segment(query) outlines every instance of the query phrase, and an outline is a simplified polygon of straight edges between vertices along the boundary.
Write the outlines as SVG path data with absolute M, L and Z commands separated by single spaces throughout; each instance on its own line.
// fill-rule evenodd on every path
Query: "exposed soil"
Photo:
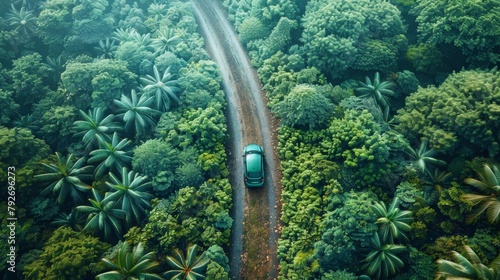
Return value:
M 276 120 L 271 117 L 256 71 L 250 65 L 249 59 L 242 47 L 234 31 L 220 2 L 212 0 L 192 0 L 199 27 L 205 39 L 206 49 L 213 59 L 219 66 L 223 80 L 223 88 L 225 92 L 228 106 L 226 115 L 230 137 L 227 149 L 231 185 L 233 186 L 233 199 L 234 205 L 232 213 L 233 223 L 230 251 L 230 257 L 231 279 L 276 279 L 278 275 L 277 242 L 279 235 L 279 215 L 281 211 L 278 201 L 281 195 L 281 176 L 278 169 L 279 161 L 276 152 L 277 143 L 276 136 Z M 243 163 L 241 158 L 244 145 L 255 143 L 262 145 L 266 153 L 266 183 L 263 189 L 249 189 L 244 187 L 243 180 Z

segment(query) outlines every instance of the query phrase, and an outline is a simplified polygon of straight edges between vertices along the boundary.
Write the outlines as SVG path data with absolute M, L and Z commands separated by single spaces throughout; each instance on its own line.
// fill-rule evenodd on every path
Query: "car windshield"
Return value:
M 248 175 L 248 177 L 253 178 L 257 178 L 261 176 L 261 174 L 257 172 L 249 172 Z

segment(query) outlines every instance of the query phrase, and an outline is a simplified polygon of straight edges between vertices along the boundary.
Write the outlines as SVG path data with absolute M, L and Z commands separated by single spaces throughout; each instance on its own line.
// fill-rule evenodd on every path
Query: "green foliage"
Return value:
M 62 48 L 65 36 L 69 33 L 71 26 L 71 11 L 74 5 L 72 1 L 60 0 L 50 0 L 45 2 L 43 8 L 37 18 L 37 33 L 45 44 L 49 45 L 52 49 L 61 50 Z
M 217 263 L 225 272 L 229 272 L 229 261 L 222 247 L 218 245 L 212 245 L 205 251 L 204 255 L 208 258 L 213 262 Z M 211 269 L 207 269 L 207 275 L 210 270 Z
M 122 234 L 122 225 L 121 220 L 124 220 L 127 214 L 124 210 L 113 208 L 116 203 L 108 199 L 104 198 L 94 189 L 92 189 L 93 199 L 89 198 L 90 205 L 81 205 L 76 207 L 76 210 L 82 213 L 88 213 L 86 224 L 82 231 L 88 231 L 95 235 L 101 236 L 108 240 L 113 240 L 120 239 Z
M 376 198 L 374 194 L 370 192 L 365 191 L 363 192 L 354 192 L 346 193 L 343 206 L 338 207 L 327 215 L 323 223 L 324 232 L 321 238 L 314 246 L 316 251 L 316 255 L 322 268 L 335 270 L 347 267 L 352 263 L 357 263 L 361 261 L 356 253 L 361 248 L 369 246 L 370 240 L 378 229 L 375 224 L 376 216 L 369 206 Z
M 122 94 L 120 100 L 114 100 L 114 104 L 118 107 L 117 112 L 119 113 L 117 117 L 121 118 L 125 124 L 125 130 L 129 132 L 135 132 L 137 136 L 143 135 L 149 127 L 154 127 L 156 122 L 154 117 L 160 114 L 160 112 L 150 107 L 153 104 L 154 100 L 146 94 L 142 94 L 138 97 L 135 90 L 131 90 L 131 94 L 130 98 Z
M 34 53 L 20 57 L 13 61 L 13 68 L 7 72 L 8 75 L 12 81 L 11 87 L 13 93 L 12 97 L 15 102 L 20 105 L 20 109 L 19 113 L 22 114 L 28 113 L 33 104 L 42 99 L 49 90 L 47 86 L 44 82 L 44 80 L 48 75 L 42 62 L 42 56 L 38 53 Z
M 45 244 L 39 257 L 31 263 L 24 266 L 24 277 L 27 279 L 81 279 L 91 277 L 91 267 L 98 261 L 100 257 L 111 245 L 100 241 L 96 238 L 74 231 L 67 227 L 61 227 L 54 232 L 50 238 Z
M 406 70 L 402 70 L 404 71 L 396 73 L 397 75 L 396 84 L 399 91 L 403 93 L 404 95 L 408 95 L 414 92 L 418 89 L 419 83 L 419 81 L 413 72 Z
M 81 110 L 79 111 L 81 116 L 84 120 L 79 120 L 74 122 L 74 129 L 78 131 L 74 136 L 79 136 L 83 135 L 82 140 L 86 148 L 89 149 L 98 144 L 98 137 L 106 141 L 111 141 L 111 137 L 110 137 L 113 132 L 122 130 L 121 125 L 113 121 L 115 115 L 111 114 L 104 117 L 104 110 L 102 107 L 98 107 L 91 110 L 89 110 L 88 114 Z
M 177 253 L 174 257 L 167 257 L 167 263 L 173 268 L 163 274 L 163 277 L 170 279 L 205 279 L 205 274 L 206 268 L 210 260 L 203 253 L 199 256 L 197 256 L 198 250 L 198 245 L 190 245 L 186 251 L 185 257 L 184 254 L 178 250 L 174 251 Z
M 411 209 L 416 201 L 417 196 L 418 197 L 422 197 L 423 194 L 422 191 L 417 189 L 416 185 L 411 183 L 407 181 L 403 181 L 405 182 L 401 182 L 396 188 L 396 192 L 395 190 L 394 196 L 397 197 L 400 202 L 400 204 L 403 208 L 407 209 Z
M 409 155 L 411 159 L 410 162 L 411 166 L 415 168 L 421 175 L 433 176 L 431 172 L 431 166 L 438 167 L 446 167 L 446 162 L 438 159 L 433 156 L 438 152 L 433 149 L 428 149 L 428 143 L 429 139 L 423 138 L 417 150 L 412 148 L 413 147 L 408 146 L 405 152 Z
M 432 74 L 436 74 L 440 67 L 439 67 L 442 63 L 443 55 L 439 49 L 435 46 L 430 44 L 425 43 L 421 43 L 417 45 L 413 45 L 409 46 L 406 56 L 406 59 L 410 61 L 415 69 L 420 72 Z
M 490 71 L 470 70 L 452 74 L 438 87 L 420 88 L 406 99 L 406 107 L 398 111 L 397 119 L 399 123 L 398 128 L 408 139 L 415 139 L 422 135 L 429 139 L 429 145 L 450 155 L 459 155 L 467 158 L 473 155 L 488 155 L 493 158 L 499 153 L 499 136 L 497 132 L 500 130 L 498 119 L 500 115 L 500 108 L 496 101 L 500 96 L 500 72 L 494 69 Z
M 158 111 L 164 112 L 169 110 L 172 106 L 172 104 L 178 104 L 180 101 L 177 93 L 181 90 L 177 86 L 177 80 L 174 80 L 169 68 L 167 68 L 161 76 L 160 73 L 155 64 L 153 68 L 154 77 L 150 75 L 146 75 L 145 77 L 141 77 L 140 79 L 143 85 L 143 90 L 147 96 L 153 97 L 153 103 Z
M 356 70 L 367 71 L 379 71 L 383 73 L 389 73 L 393 71 L 397 68 L 398 53 L 398 49 L 392 44 L 392 42 L 375 39 L 360 44 L 355 59 L 356 62 L 351 67 Z
M 85 196 L 84 192 L 89 191 L 92 187 L 83 182 L 91 179 L 92 175 L 90 173 L 93 167 L 85 165 L 86 158 L 81 158 L 74 162 L 73 159 L 73 154 L 69 154 L 67 157 L 63 157 L 60 153 L 56 152 L 56 160 L 55 164 L 48 164 L 42 163 L 45 167 L 48 173 L 40 174 L 35 176 L 35 179 L 41 181 L 50 183 L 50 185 L 43 190 L 41 194 L 44 195 L 51 193 L 57 194 L 57 202 L 62 205 L 70 196 L 74 203 L 79 203 L 83 201 Z
M 95 169 L 94 173 L 96 177 L 100 177 L 102 175 L 107 171 L 109 172 L 116 171 L 120 172 L 122 168 L 128 166 L 132 160 L 131 153 L 127 146 L 131 143 L 129 139 L 120 139 L 117 133 L 115 132 L 112 137 L 111 141 L 105 139 L 98 136 L 99 145 L 99 149 L 94 150 L 89 153 L 90 158 L 88 159 L 88 163 L 99 163 Z
M 224 228 L 217 228 L 215 225 L 220 217 L 228 213 L 232 205 L 231 191 L 231 186 L 227 179 L 215 181 L 203 183 L 198 189 L 191 187 L 182 188 L 168 199 L 160 201 L 152 210 L 149 217 L 149 221 L 144 227 L 141 233 L 142 238 L 148 242 L 148 245 L 156 250 L 161 254 L 170 254 L 174 248 L 182 247 L 182 244 L 198 242 L 207 247 L 214 245 L 224 245 L 229 243 L 230 227 Z
M 290 94 L 285 97 L 284 100 L 275 104 L 272 109 L 282 120 L 283 124 L 292 127 L 306 128 L 310 130 L 324 127 L 326 123 L 332 115 L 333 111 L 333 104 L 328 99 L 318 92 L 314 86 L 304 84 L 295 86 L 290 93 Z
M 106 193 L 105 200 L 115 202 L 114 207 L 121 209 L 127 213 L 126 221 L 129 226 L 133 224 L 140 224 L 145 216 L 147 210 L 151 209 L 151 199 L 155 197 L 148 192 L 151 187 L 151 182 L 145 181 L 148 177 L 141 176 L 133 171 L 128 172 L 127 168 L 124 166 L 121 172 L 121 179 L 117 178 L 114 174 L 110 173 L 109 177 L 110 181 L 105 184 L 112 190 Z
M 394 97 L 396 94 L 389 88 L 393 87 L 393 83 L 386 81 L 380 82 L 380 76 L 377 71 L 374 76 L 373 82 L 367 77 L 365 77 L 365 83 L 359 82 L 361 87 L 354 89 L 358 92 L 361 93 L 360 98 L 373 98 L 377 105 L 380 107 L 384 114 L 384 119 L 388 121 L 389 110 L 389 106 L 390 102 L 389 97 Z
M 338 271 L 330 272 L 326 273 L 322 275 L 321 280 L 356 280 L 359 278 L 354 274 L 350 273 L 344 270 L 336 270 Z
M 397 133 L 389 131 L 387 132 L 382 132 L 380 127 L 374 120 L 372 115 L 366 110 L 359 111 L 351 110 L 346 110 L 342 119 L 334 118 L 326 132 L 328 141 L 323 141 L 321 145 L 331 160 L 343 162 L 343 166 L 349 174 L 346 179 L 352 180 L 353 184 L 358 188 L 371 185 L 377 182 L 383 182 L 383 177 L 396 171 L 400 160 L 398 153 L 405 145 L 406 140 Z
M 394 65 L 394 50 L 389 49 L 387 43 L 378 44 L 369 40 L 386 40 L 403 33 L 404 29 L 399 10 L 393 5 L 386 1 L 371 1 L 367 0 L 351 1 L 347 4 L 342 1 L 317 0 L 307 2 L 306 12 L 302 20 L 304 29 L 300 40 L 304 43 L 303 51 L 307 56 L 307 61 L 310 66 L 314 66 L 324 72 L 329 73 L 332 78 L 339 78 L 345 75 L 349 69 L 357 66 L 363 68 L 376 66 L 376 62 L 369 62 L 365 56 L 360 55 L 367 52 L 374 47 L 379 55 L 380 62 L 389 62 L 391 65 L 377 66 L 377 69 L 388 69 Z M 362 59 L 357 62 L 356 58 Z M 369 57 L 373 56 L 371 52 Z
M 12 97 L 13 97 L 13 93 L 12 92 L 1 89 L 0 90 L 0 108 L 1 106 L 2 110 L 0 113 L 0 125 L 5 125 L 9 123 L 18 111 L 20 105 L 16 103 Z
M 125 41 L 120 44 L 115 53 L 115 58 L 121 61 L 125 61 L 127 64 L 129 69 L 135 73 L 145 74 L 144 66 L 151 66 L 155 56 L 149 49 L 147 45 L 142 44 L 141 42 L 135 41 Z
M 49 146 L 42 140 L 35 137 L 28 129 L 22 128 L 14 128 L 10 129 L 5 127 L 0 126 L 0 145 L 3 149 L 0 149 L 0 180 L 7 183 L 8 171 L 8 166 L 13 166 L 16 170 L 16 189 L 21 192 L 18 197 L 22 201 L 24 195 L 26 198 L 31 197 L 30 191 L 35 191 L 33 179 L 33 175 L 43 172 L 43 166 L 39 163 L 48 157 L 51 152 Z M 6 194 L 7 188 L 7 184 L 3 184 L 1 188 Z
M 409 251 L 409 255 L 408 260 L 404 260 L 405 266 L 409 268 L 406 272 L 399 274 L 391 279 L 398 280 L 430 280 L 434 279 L 436 272 L 436 268 L 434 264 L 433 259 L 424 253 L 412 247 L 407 247 L 407 251 Z
M 118 99 L 123 94 L 129 92 L 132 87 L 136 86 L 137 75 L 128 70 L 127 65 L 123 60 L 101 59 L 88 62 L 84 62 L 74 61 L 67 64 L 66 69 L 61 75 L 62 85 L 71 93 L 77 95 L 86 95 L 92 97 L 92 107 L 101 107 L 106 108 L 110 107 L 114 99 Z M 79 109 L 86 110 L 87 106 L 78 103 Z
M 387 279 L 389 275 L 392 275 L 398 272 L 404 265 L 403 261 L 397 255 L 404 252 L 406 248 L 401 245 L 395 245 L 391 243 L 384 244 L 379 237 L 378 233 L 374 233 L 374 235 L 371 240 L 371 244 L 370 248 L 372 249 L 368 254 L 364 260 L 365 264 L 364 263 L 363 267 L 366 271 L 368 275 L 373 276 L 377 279 Z
M 238 30 L 240 40 L 244 45 L 251 41 L 258 39 L 264 38 L 269 32 L 268 28 L 264 24 L 258 17 L 246 17 L 243 21 L 239 27 Z
M 412 229 L 409 224 L 413 221 L 412 212 L 408 210 L 404 210 L 402 211 L 398 208 L 399 204 L 399 199 L 396 197 L 387 209 L 384 202 L 375 202 L 372 206 L 372 211 L 376 214 L 377 220 L 374 222 L 379 226 L 378 235 L 379 241 L 385 243 L 394 243 L 395 240 L 406 242 L 409 241 L 404 232 L 408 232 Z
M 482 263 L 476 253 L 470 247 L 465 245 L 464 247 L 467 257 L 455 251 L 450 252 L 454 261 L 450 261 L 442 259 L 436 261 L 438 268 L 436 279 L 442 279 L 459 278 L 468 279 L 489 280 L 498 279 L 500 272 L 500 257 L 498 257 L 490 263 L 490 266 L 488 267 Z
M 56 106 L 48 109 L 36 123 L 40 127 L 40 131 L 45 141 L 58 150 L 64 150 L 69 144 L 73 135 L 73 129 L 72 131 L 73 124 L 77 119 L 78 114 L 76 108 L 70 105 L 65 105 L 63 106 Z
M 151 252 L 146 253 L 144 244 L 140 243 L 131 249 L 131 245 L 125 241 L 121 246 L 114 261 L 106 258 L 101 259 L 108 268 L 113 270 L 96 275 L 96 279 L 100 279 L 104 280 L 109 279 L 156 279 L 161 280 L 162 278 L 157 274 L 153 272 L 160 264 L 155 260 L 155 254 Z
M 441 212 L 445 215 L 451 218 L 452 220 L 463 221 L 465 220 L 466 213 L 470 211 L 473 205 L 463 198 L 465 192 L 460 188 L 454 184 L 451 188 L 443 190 L 440 194 L 438 205 Z
M 487 220 L 490 224 L 497 224 L 500 218 L 500 171 L 498 166 L 494 165 L 485 165 L 482 170 L 477 170 L 477 172 L 479 179 L 467 178 L 463 181 L 477 190 L 482 194 L 475 194 L 471 193 L 462 195 L 462 198 L 470 202 L 473 206 L 473 210 L 466 220 L 467 224 L 477 220 L 484 212 L 486 214 Z
M 178 151 L 172 147 L 172 145 L 165 141 L 158 139 L 151 139 L 135 148 L 132 164 L 134 170 L 147 176 L 152 179 L 152 186 L 155 193 L 159 195 L 164 196 L 175 191 L 174 185 L 175 175 L 174 177 L 175 171 L 179 163 L 178 158 Z
M 473 0 L 448 1 L 442 0 L 437 1 L 427 0 L 417 0 L 416 5 L 412 10 L 418 24 L 418 32 L 422 41 L 427 41 L 434 45 L 442 43 L 451 44 L 460 49 L 470 63 L 476 66 L 483 66 L 494 65 L 498 62 L 500 58 L 495 50 L 500 44 L 500 15 L 498 9 L 498 1 L 494 0 L 481 1 Z
M 430 244 L 426 247 L 425 252 L 427 254 L 435 260 L 440 258 L 445 259 L 451 260 L 449 253 L 451 251 L 457 251 L 461 252 L 464 245 L 468 245 L 469 243 L 467 236 L 459 235 L 453 235 L 451 236 L 443 236 L 436 239 L 434 243 Z

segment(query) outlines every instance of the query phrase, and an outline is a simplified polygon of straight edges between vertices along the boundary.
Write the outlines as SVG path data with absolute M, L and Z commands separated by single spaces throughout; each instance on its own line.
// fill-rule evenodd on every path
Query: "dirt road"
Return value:
M 247 55 L 240 43 L 234 31 L 220 2 L 215 0 L 192 0 L 199 27 L 205 39 L 206 49 L 220 68 L 223 80 L 223 87 L 228 105 L 226 116 L 230 138 L 227 149 L 228 155 L 228 165 L 231 175 L 230 181 L 233 187 L 233 195 L 234 207 L 232 214 L 234 220 L 231 239 L 230 257 L 231 279 L 276 279 L 278 274 L 277 244 L 279 232 L 279 216 L 280 210 L 278 200 L 281 194 L 281 187 L 278 170 L 279 163 L 275 153 L 276 141 L 274 122 L 270 115 L 262 89 L 255 70 L 251 66 Z M 262 145 L 266 153 L 266 183 L 264 189 L 248 189 L 243 186 L 243 163 L 241 158 L 244 145 L 255 143 Z

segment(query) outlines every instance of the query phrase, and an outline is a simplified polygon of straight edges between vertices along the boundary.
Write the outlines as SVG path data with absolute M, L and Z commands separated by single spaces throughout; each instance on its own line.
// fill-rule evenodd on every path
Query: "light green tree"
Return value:
M 173 76 L 170 72 L 170 68 L 167 68 L 161 76 L 160 73 L 156 66 L 157 65 L 153 65 L 153 72 L 154 76 L 148 75 L 140 78 L 143 85 L 143 91 L 149 96 L 153 97 L 153 103 L 157 110 L 164 112 L 169 110 L 174 102 L 178 104 L 180 102 L 179 98 L 177 94 L 180 90 L 177 86 L 177 80 L 173 79 Z
M 123 167 L 125 167 L 132 161 L 131 152 L 127 147 L 131 142 L 127 139 L 120 139 L 117 133 L 115 132 L 110 142 L 105 139 L 97 136 L 99 143 L 99 148 L 90 152 L 90 158 L 88 159 L 88 163 L 99 163 L 95 169 L 94 173 L 97 178 L 102 175 L 107 171 L 121 171 Z
M 315 86 L 304 84 L 295 86 L 289 94 L 285 97 L 283 101 L 277 103 L 272 107 L 272 111 L 276 113 L 281 120 L 283 124 L 292 127 L 306 128 L 310 130 L 324 127 L 332 115 L 334 107 L 330 100 L 329 100 L 319 92 Z
M 492 224 L 496 224 L 500 219 L 500 171 L 498 166 L 494 165 L 485 165 L 482 170 L 477 172 L 479 179 L 471 178 L 467 178 L 463 181 L 468 185 L 469 185 L 478 190 L 482 194 L 476 194 L 470 193 L 462 195 L 464 199 L 471 202 L 474 208 L 470 215 L 466 219 L 467 224 L 475 221 L 484 213 L 486 213 L 487 221 Z
M 372 211 L 376 214 L 377 218 L 375 222 L 379 227 L 378 233 L 379 237 L 383 242 L 388 243 L 394 243 L 395 240 L 401 241 L 405 241 L 405 242 L 409 240 L 405 233 L 411 230 L 410 224 L 413 220 L 412 216 L 412 212 L 408 210 L 401 210 L 398 208 L 399 200 L 396 196 L 388 208 L 385 206 L 384 202 L 375 202 L 372 206 Z

